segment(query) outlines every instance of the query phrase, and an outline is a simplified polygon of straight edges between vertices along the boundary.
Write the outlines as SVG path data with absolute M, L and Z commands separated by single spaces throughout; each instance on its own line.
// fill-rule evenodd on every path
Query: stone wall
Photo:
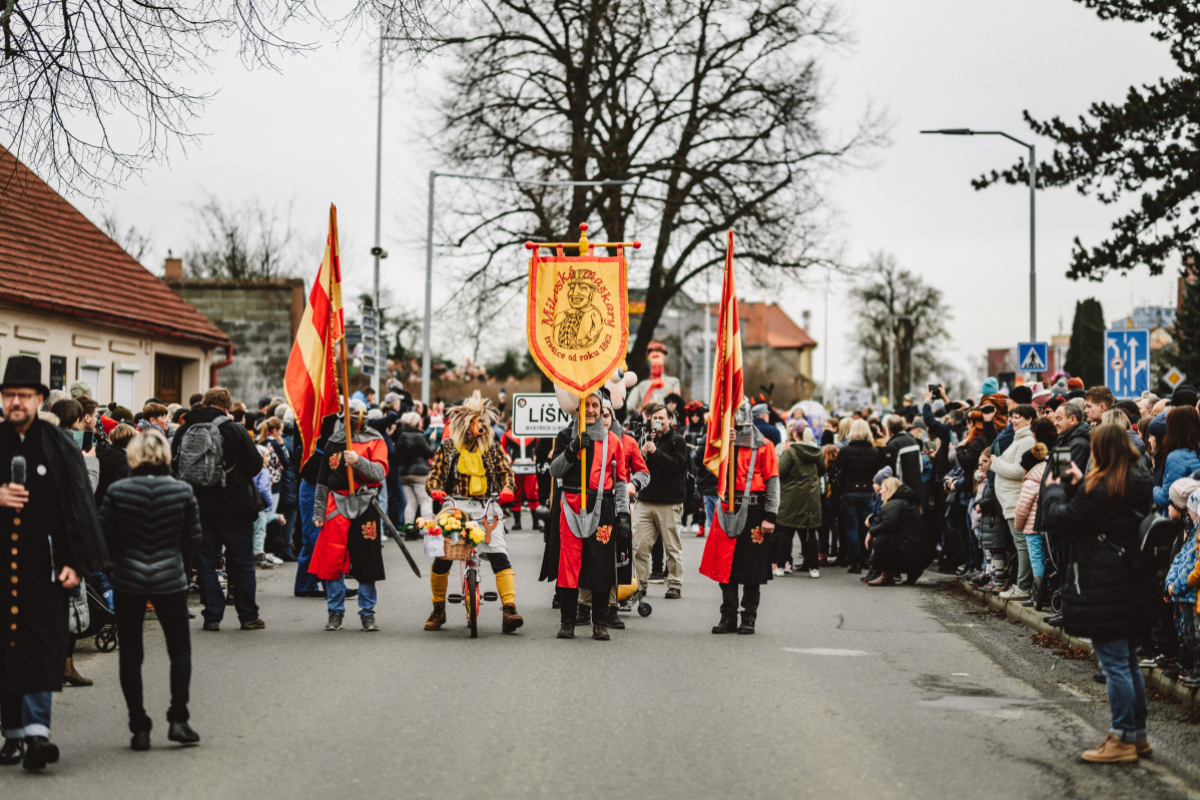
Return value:
M 232 365 L 219 369 L 218 382 L 229 389 L 234 398 L 252 407 L 262 395 L 282 396 L 284 378 L 295 334 L 305 306 L 304 281 L 296 279 L 265 282 L 257 281 L 236 282 L 211 280 L 167 278 L 166 283 L 229 336 L 235 345 Z

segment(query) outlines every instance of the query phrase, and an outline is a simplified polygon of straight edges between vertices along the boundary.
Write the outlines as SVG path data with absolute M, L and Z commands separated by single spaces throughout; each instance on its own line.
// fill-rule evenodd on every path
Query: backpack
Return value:
M 223 415 L 210 422 L 193 423 L 185 432 L 179 448 L 180 452 L 178 470 L 178 478 L 193 486 L 208 488 L 220 486 L 224 488 L 226 481 L 226 471 L 224 467 L 223 444 L 219 426 L 232 420 L 228 417 Z
M 1098 537 L 1099 541 L 1114 549 L 1129 565 L 1134 571 L 1142 575 L 1153 575 L 1170 566 L 1174 555 L 1175 542 L 1183 531 L 1183 522 L 1169 519 L 1152 512 L 1142 517 L 1134 542 L 1134 547 L 1122 547 L 1102 534 Z

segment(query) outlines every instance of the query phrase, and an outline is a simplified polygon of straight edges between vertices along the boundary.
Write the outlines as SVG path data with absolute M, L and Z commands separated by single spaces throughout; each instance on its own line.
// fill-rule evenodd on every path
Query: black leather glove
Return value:
M 568 449 L 573 458 L 578 458 L 580 451 L 591 447 L 592 441 L 588 433 L 584 432 L 579 437 L 572 439 Z
M 632 527 L 630 513 L 617 513 L 615 529 L 615 546 L 619 562 L 623 565 L 632 557 Z

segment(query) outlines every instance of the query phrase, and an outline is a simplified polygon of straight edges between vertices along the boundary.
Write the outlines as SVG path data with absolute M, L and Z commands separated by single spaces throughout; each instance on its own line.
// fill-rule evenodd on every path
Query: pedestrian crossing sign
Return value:
M 1030 342 L 1018 344 L 1018 370 L 1022 372 L 1040 373 L 1048 370 L 1048 344 L 1044 342 Z

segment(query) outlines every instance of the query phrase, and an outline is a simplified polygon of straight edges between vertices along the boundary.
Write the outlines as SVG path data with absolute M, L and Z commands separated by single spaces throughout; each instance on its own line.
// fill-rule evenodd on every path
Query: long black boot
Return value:
M 1043 590 L 1043 579 L 1035 576 L 1033 580 L 1033 586 L 1032 595 L 1030 599 L 1032 607 L 1037 611 L 1042 611 L 1045 605 L 1045 593 Z
M 737 617 L 736 612 L 727 612 L 722 609 L 720 621 L 717 625 L 713 627 L 711 632 L 714 634 L 724 634 L 737 632 Z

